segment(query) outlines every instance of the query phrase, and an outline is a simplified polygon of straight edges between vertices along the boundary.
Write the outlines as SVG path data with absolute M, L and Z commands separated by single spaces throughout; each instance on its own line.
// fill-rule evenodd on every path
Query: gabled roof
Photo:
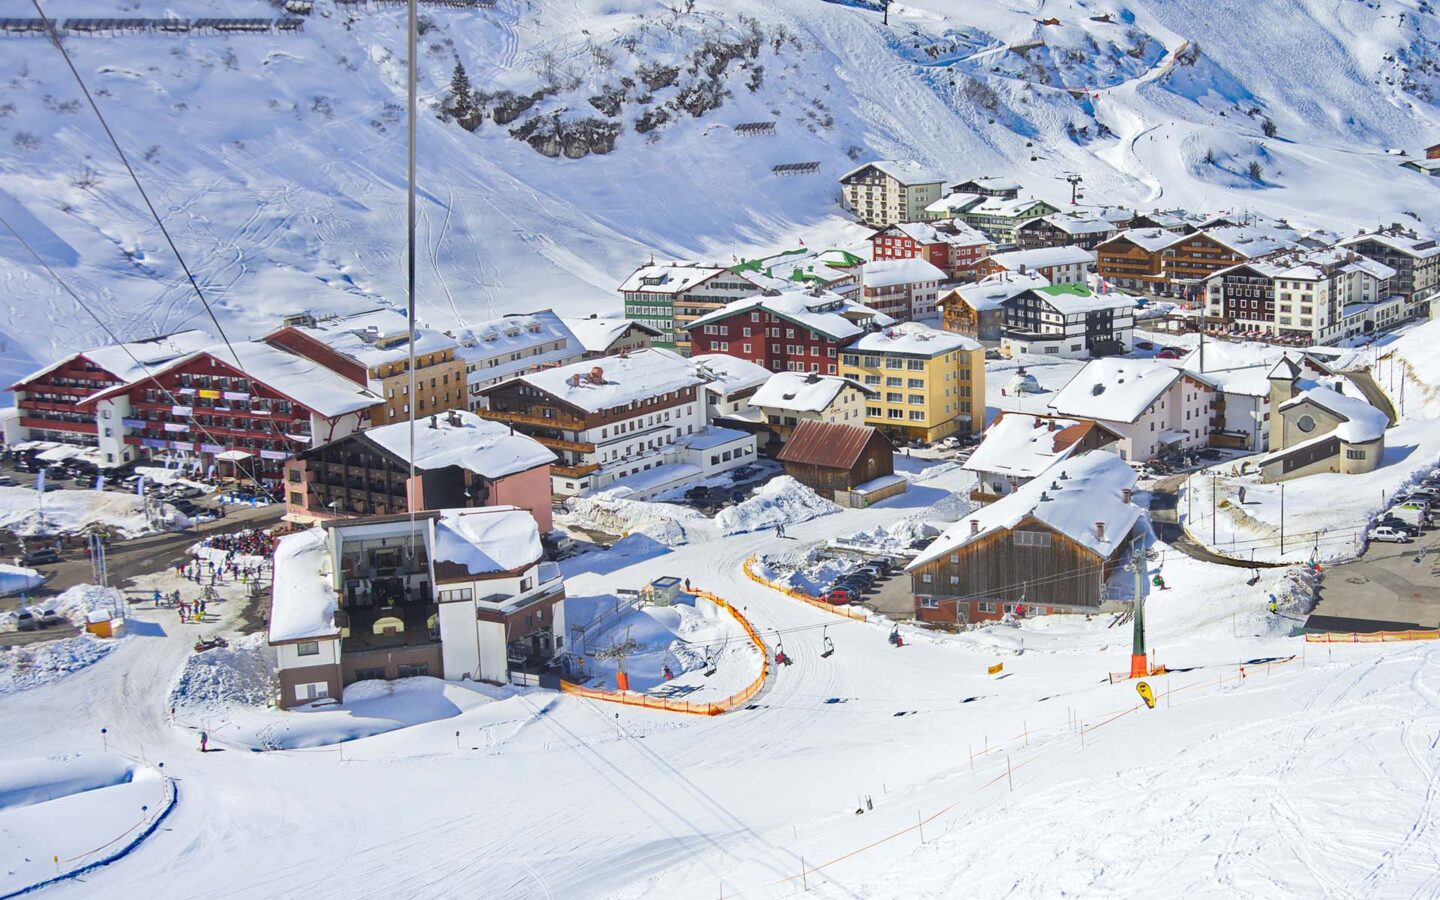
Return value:
M 1100 246 L 1108 246 L 1120 242 L 1130 243 L 1144 250 L 1148 253 L 1155 253 L 1184 239 L 1187 235 L 1175 233 L 1162 228 L 1148 228 L 1144 229 L 1132 229 L 1121 232 L 1117 235 L 1102 242 Z
M 1317 386 L 1303 392 L 1282 404 L 1279 408 L 1281 412 L 1309 403 L 1324 409 L 1340 418 L 1341 422 L 1331 433 L 1348 443 L 1364 443 L 1380 439 L 1390 424 L 1388 416 L 1361 398 L 1345 395 L 1330 387 Z
M 284 326 L 308 337 L 353 360 L 367 369 L 405 360 L 410 352 L 411 337 L 405 312 L 391 307 L 383 307 L 356 314 L 315 319 L 314 324 Z M 430 353 L 456 347 L 456 342 L 440 331 L 417 326 L 413 334 L 416 354 Z
M 1048 406 L 1060 415 L 1104 421 L 1134 422 L 1173 384 L 1184 376 L 1209 384 L 1206 379 L 1156 360 L 1128 359 L 1111 357 L 1089 361 L 1055 396 Z
M 652 338 L 663 337 L 663 332 L 641 321 L 614 317 L 601 318 L 593 316 L 587 318 L 561 317 L 561 320 L 573 335 L 585 352 L 593 352 L 604 353 L 629 329 L 633 327 L 649 333 Z
M 1065 315 L 1075 315 L 1103 310 L 1134 310 L 1136 303 L 1135 297 L 1116 291 L 1094 292 L 1088 286 L 1079 284 L 1060 284 L 1037 287 L 1029 291 L 1058 312 Z
M 965 214 L 979 214 L 1001 216 L 1015 216 L 1027 211 L 1038 204 L 1048 207 L 1052 213 L 1058 211 L 1054 206 L 1038 198 L 1009 198 L 990 196 L 984 196 L 980 204 L 965 210 Z
M 674 262 L 661 264 L 650 264 L 637 268 L 617 289 L 622 292 L 638 292 L 675 294 L 692 288 L 728 270 L 718 266 L 707 266 L 686 262 Z
M 452 566 L 467 574 L 476 576 L 514 571 L 539 562 L 543 553 L 537 522 L 530 511 L 508 506 L 442 510 L 434 528 L 434 545 L 430 552 L 440 578 L 440 566 Z
M 945 179 L 941 175 L 913 160 L 876 160 L 857 167 L 842 175 L 840 179 L 843 182 L 871 167 L 907 186 L 935 183 L 943 184 Z
M 776 457 L 778 461 L 848 470 L 855 466 L 868 443 L 878 432 L 872 427 L 805 420 L 799 423 Z
M 820 412 L 829 408 L 846 387 L 857 389 L 867 396 L 874 396 L 878 392 L 850 378 L 812 373 L 783 372 L 772 375 L 749 399 L 750 407 L 763 407 L 801 412 Z
M 1018 191 L 1022 189 L 1022 185 L 1017 182 L 1007 178 L 982 176 L 961 181 L 954 185 L 956 190 L 969 186 L 973 186 L 979 190 L 993 191 L 1000 192 Z
M 939 282 L 947 279 L 946 273 L 927 260 L 919 257 L 902 259 L 891 259 L 874 261 L 867 264 L 862 268 L 862 278 L 865 287 L 885 287 L 926 282 Z
M 957 296 L 978 313 L 1001 308 L 1006 301 L 1032 288 L 1048 286 L 1050 281 L 1038 272 L 1018 273 L 1006 271 L 988 277 L 978 282 L 960 287 L 944 295 L 938 303 L 944 307 L 946 297 Z
M 966 212 L 977 206 L 986 199 L 986 195 L 971 193 L 952 193 L 927 205 L 926 212 L 943 215 Z
M 1342 247 L 1369 241 L 1374 242 L 1416 259 L 1427 259 L 1440 255 L 1440 243 L 1433 239 L 1415 237 L 1390 231 L 1376 231 L 1358 235 L 1341 242 Z
M 716 353 L 692 356 L 690 360 L 696 367 L 699 374 L 706 379 L 705 388 L 707 392 L 723 397 L 763 385 L 773 375 L 768 369 L 751 361 L 727 354 Z
M 893 323 L 893 319 L 867 306 L 847 300 L 830 291 L 792 290 L 744 298 L 730 303 L 683 326 L 687 330 L 722 321 L 736 314 L 754 310 L 762 310 L 836 341 L 847 340 L 864 332 L 864 325 L 871 323 L 883 326 Z
M 1074 453 L 1082 440 L 1093 431 L 1104 432 L 1114 439 L 1114 433 L 1094 421 L 1008 412 L 1001 412 L 985 431 L 984 439 L 961 468 L 968 471 L 999 473 L 1021 479 L 1032 478 Z
M 260 341 L 250 341 L 212 347 L 178 358 L 151 373 L 157 378 L 202 357 L 208 356 L 232 368 L 237 372 L 322 416 L 335 417 L 364 410 L 383 401 L 381 397 L 330 369 L 300 355 Z M 128 385 L 119 385 L 85 398 L 86 405 L 127 390 Z
M 78 358 L 82 357 L 124 383 L 131 383 L 144 377 L 148 369 L 152 371 L 177 358 L 201 349 L 214 343 L 214 339 L 201 330 L 187 330 L 166 335 L 94 348 L 71 354 L 26 376 L 12 385 L 11 389 L 35 380 Z
M 844 349 L 848 351 L 901 354 L 931 358 L 960 350 L 977 350 L 981 348 L 979 342 L 960 334 L 937 329 L 919 322 L 905 322 L 876 331 L 869 332 Z
M 1143 513 L 1133 502 L 1125 502 L 1123 491 L 1133 489 L 1138 477 L 1135 470 L 1113 453 L 1099 449 L 1062 461 L 996 502 L 976 510 L 950 527 L 906 568 L 912 571 L 971 543 L 1010 529 L 1031 518 L 1067 537 L 1107 560 L 1124 546 L 1129 534 Z M 1097 532 L 1097 523 L 1103 527 L 1103 538 Z
M 1038 228 L 1040 223 L 1048 224 L 1071 236 L 1115 233 L 1118 229 L 1113 222 L 1101 217 L 1078 216 L 1072 213 L 1061 212 L 1022 223 L 1018 228 L 1025 229 Z
M 957 220 L 945 222 L 909 222 L 893 224 L 876 232 L 872 238 L 888 234 L 902 234 L 919 243 L 926 244 L 947 244 L 953 246 L 977 246 L 991 243 L 990 239 L 978 230 L 962 222 Z
M 1277 227 L 1256 226 L 1232 227 L 1211 228 L 1186 236 L 1181 240 L 1199 240 L 1201 235 L 1246 258 L 1252 258 L 1298 247 L 1301 235 L 1296 230 Z

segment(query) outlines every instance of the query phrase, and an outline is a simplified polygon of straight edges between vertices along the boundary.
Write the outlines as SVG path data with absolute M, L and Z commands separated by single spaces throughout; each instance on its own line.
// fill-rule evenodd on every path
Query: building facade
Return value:
M 939 199 L 944 181 L 942 177 L 912 161 L 892 161 L 882 160 L 860 166 L 841 176 L 840 202 L 843 208 L 853 213 L 861 222 L 874 228 L 881 228 L 901 222 L 919 221 L 924 218 L 924 207 Z
M 1095 260 L 1094 253 L 1077 246 L 1060 246 L 1006 252 L 994 254 L 981 261 L 976 268 L 977 276 L 984 278 L 1007 272 L 1017 275 L 1037 273 L 1054 285 L 1085 285 Z
M 865 423 L 899 439 L 933 442 L 955 433 L 976 434 L 984 427 L 985 384 L 984 351 L 978 341 L 916 323 L 906 323 L 866 334 L 841 351 L 841 375 L 876 391 L 865 403 Z
M 1133 346 L 1135 298 L 1118 292 L 1097 293 L 1082 285 L 1066 284 L 1028 289 L 1004 302 L 1004 328 L 1000 346 L 1005 352 L 1082 359 L 1128 352 Z
M 738 299 L 753 296 L 761 292 L 762 286 L 744 274 L 722 267 L 679 262 L 666 264 L 650 264 L 639 268 L 620 286 L 625 318 L 639 322 L 657 331 L 660 336 L 653 341 L 656 347 L 677 349 L 684 352 L 689 351 L 689 335 L 686 329 L 689 323 Z
M 949 280 L 973 280 L 975 266 L 994 250 L 994 245 L 985 235 L 968 226 L 951 222 L 907 222 L 890 226 L 875 233 L 870 239 L 873 261 L 922 258 L 942 271 Z
M 930 317 L 935 314 L 940 283 L 946 279 L 946 272 L 922 258 L 879 260 L 868 264 L 862 270 L 862 299 L 866 306 L 899 321 Z
M 466 388 L 465 408 L 473 411 L 483 405 L 483 389 L 526 372 L 574 362 L 586 356 L 583 345 L 560 317 L 548 309 L 532 313 L 507 315 L 468 327 L 457 333 L 458 345 L 457 355 L 463 366 Z
M 694 355 L 728 354 L 760 365 L 772 372 L 804 372 L 831 375 L 838 374 L 839 348 L 871 328 L 894 324 L 891 318 L 873 309 L 827 292 L 792 290 L 739 301 L 693 322 L 688 326 Z

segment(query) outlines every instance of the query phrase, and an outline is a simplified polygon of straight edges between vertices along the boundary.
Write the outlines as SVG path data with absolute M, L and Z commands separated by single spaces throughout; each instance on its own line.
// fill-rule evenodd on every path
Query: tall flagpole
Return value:
M 407 23 L 407 239 L 407 316 L 409 333 L 408 376 L 408 409 L 409 479 L 407 483 L 406 495 L 411 527 L 411 552 L 414 557 L 415 513 L 415 417 L 418 401 L 416 386 L 416 162 L 418 0 L 409 0 Z

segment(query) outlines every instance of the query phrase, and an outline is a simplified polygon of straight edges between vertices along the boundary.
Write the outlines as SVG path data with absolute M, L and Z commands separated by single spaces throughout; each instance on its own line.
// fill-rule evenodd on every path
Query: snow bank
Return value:
M 734 618 L 705 599 L 697 599 L 663 607 L 649 606 L 633 610 L 618 618 L 610 627 L 588 639 L 583 647 L 592 679 L 587 686 L 613 690 L 616 686 L 617 660 L 600 654 L 613 644 L 627 647 L 623 665 L 629 678 L 629 690 L 703 703 L 725 698 L 747 686 L 760 672 L 760 657 Z M 707 650 L 718 663 L 715 676 L 704 676 Z M 668 665 L 674 678 L 666 680 L 662 671 Z
M 716 523 L 723 535 L 731 535 L 804 522 L 822 516 L 840 512 L 840 506 L 819 496 L 790 476 L 779 476 L 761 487 L 747 500 L 721 511 L 716 518 Z
M 117 755 L 91 755 L 72 754 L 56 757 L 0 760 L 0 810 L 32 805 L 83 792 L 129 782 L 134 778 L 134 765 Z
M 132 537 L 154 532 L 158 529 L 146 518 L 144 498 L 132 494 L 89 490 L 60 490 L 41 495 L 29 487 L 0 487 L 0 528 L 9 529 L 24 537 L 78 532 L 92 525 L 104 526 L 119 533 L 123 537 Z M 168 506 L 161 506 L 169 514 L 159 524 L 181 526 L 189 521 Z
M 565 511 L 556 517 L 558 522 L 568 527 L 619 535 L 643 534 L 668 547 L 678 546 L 708 536 L 710 520 L 697 510 L 673 504 L 648 502 L 599 496 L 570 498 L 565 505 Z
M 890 524 L 859 532 L 837 539 L 839 543 L 846 546 L 867 548 L 877 553 L 898 554 L 912 550 L 918 541 L 939 534 L 940 530 L 926 520 L 925 515 L 908 516 Z
M 0 651 L 0 696 L 45 685 L 94 664 L 112 652 L 117 645 L 117 639 L 99 639 L 87 633 L 68 639 Z
M 0 596 L 7 596 L 31 590 L 44 582 L 44 577 L 36 570 L 24 567 L 7 564 L 0 564 Z
M 234 640 L 228 648 L 217 648 L 189 656 L 185 661 L 171 687 L 168 702 L 178 716 L 194 721 L 197 713 L 212 714 L 225 707 L 234 705 L 264 707 L 272 703 L 276 695 L 277 685 L 268 644 L 264 634 L 255 634 Z
M 829 590 L 835 581 L 851 571 L 858 565 L 858 559 L 829 553 L 818 545 L 806 549 L 766 555 L 757 560 L 755 573 L 766 579 L 786 587 L 799 590 L 813 598 Z
M 71 587 L 59 596 L 40 605 L 42 609 L 54 612 L 76 624 L 83 623 L 91 611 L 103 611 L 109 613 L 112 618 L 123 618 L 126 610 L 125 595 L 119 589 L 86 584 Z

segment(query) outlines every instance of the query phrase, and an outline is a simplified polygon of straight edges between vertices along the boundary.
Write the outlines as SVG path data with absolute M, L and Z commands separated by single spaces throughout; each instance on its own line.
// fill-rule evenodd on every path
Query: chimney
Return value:
M 604 384 L 603 373 L 603 369 L 598 366 L 592 368 L 590 375 L 590 382 L 593 384 Z
M 973 536 L 978 534 L 980 529 L 980 524 L 978 519 L 971 518 L 970 520 L 970 534 Z
M 460 427 L 462 423 L 459 414 L 457 410 L 451 410 L 448 414 L 448 421 L 451 426 L 456 427 Z
M 1124 488 L 1121 492 L 1122 501 L 1127 504 L 1131 503 L 1132 495 L 1132 488 Z
M 1095 522 L 1095 531 L 1097 540 L 1105 541 L 1105 524 L 1102 520 Z
M 438 429 L 438 425 L 437 418 L 434 414 L 429 417 L 429 427 L 432 429 Z

